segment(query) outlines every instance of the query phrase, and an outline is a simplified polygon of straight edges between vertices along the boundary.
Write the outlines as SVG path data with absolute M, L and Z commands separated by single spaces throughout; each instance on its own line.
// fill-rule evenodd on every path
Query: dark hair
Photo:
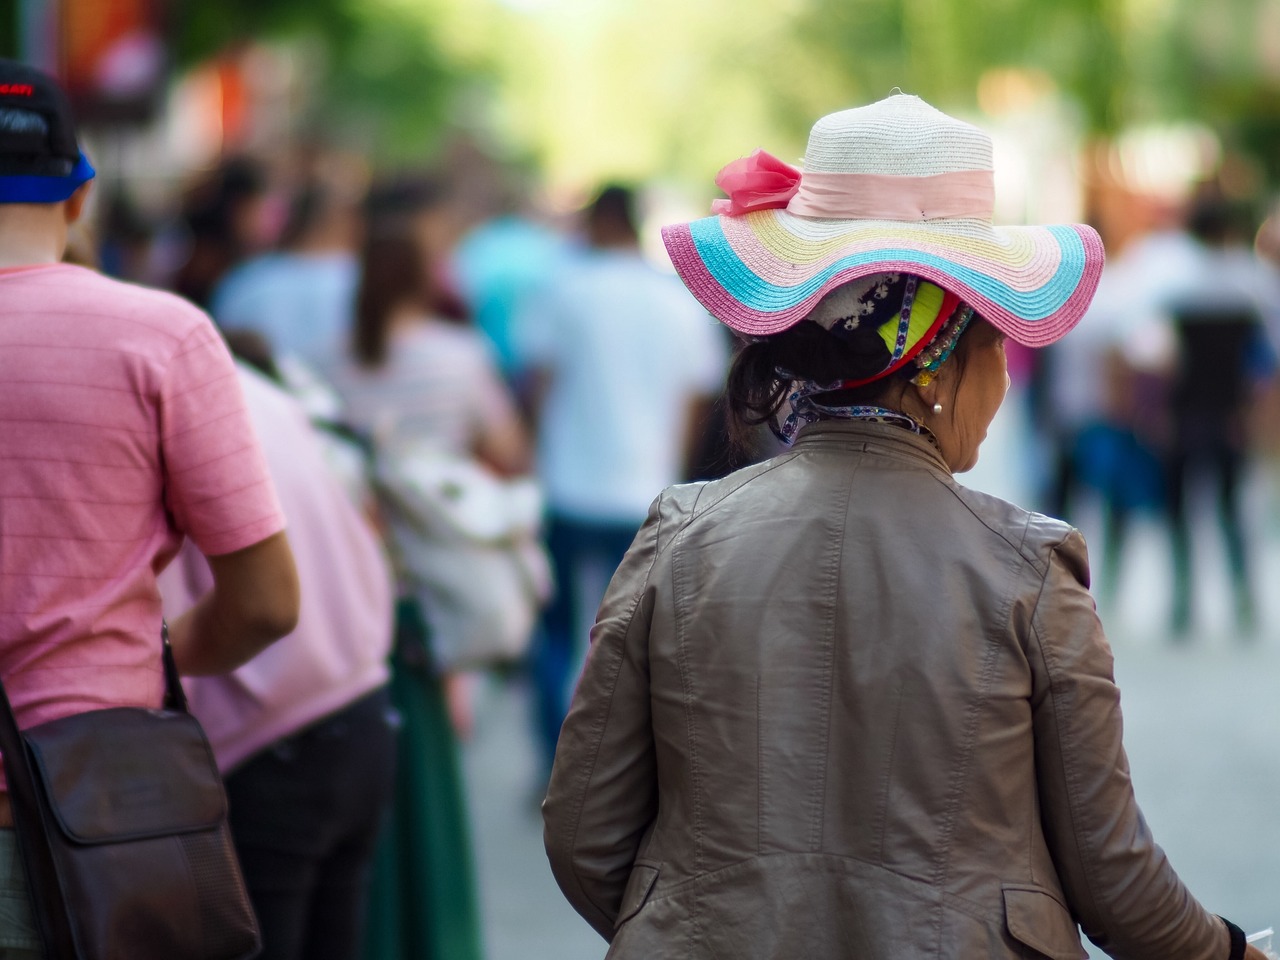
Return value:
M 223 162 L 221 166 L 191 190 L 186 198 L 184 217 L 193 234 L 230 242 L 235 240 L 233 223 L 235 214 L 240 205 L 265 194 L 269 188 L 269 176 L 265 166 L 257 160 L 247 157 L 233 157 Z
M 280 386 L 284 386 L 284 379 L 275 361 L 269 340 L 257 331 L 242 328 L 223 331 L 223 337 L 232 354 L 237 358 L 260 372 Z
M 450 194 L 443 182 L 426 174 L 402 174 L 379 182 L 371 188 L 365 200 L 364 211 L 371 230 L 387 233 L 411 229 L 411 222 L 418 215 L 445 205 L 450 199 Z
M 1205 187 L 1198 191 L 1191 203 L 1186 215 L 1186 226 L 1188 233 L 1205 245 L 1216 246 L 1251 238 L 1257 228 L 1248 205 L 1232 201 L 1214 187 Z
M 743 343 L 734 358 L 727 378 L 726 397 L 730 414 L 730 433 L 735 442 L 742 442 L 751 428 L 771 422 L 785 402 L 792 380 L 778 376 L 781 370 L 801 379 L 823 383 L 866 378 L 884 368 L 890 356 L 880 337 L 845 338 L 829 332 L 817 323 L 805 320 L 781 333 Z M 909 365 L 889 377 L 856 388 L 831 393 L 831 398 L 843 404 L 874 403 L 881 399 L 896 379 L 910 376 L 915 370 Z
M 407 302 L 420 304 L 426 312 L 432 308 L 436 291 L 423 252 L 414 237 L 406 232 L 371 232 L 363 243 L 360 286 L 357 293 L 352 345 L 356 359 L 363 366 L 376 368 L 386 361 L 389 330 L 395 310 Z
M 617 232 L 633 238 L 638 237 L 638 229 L 635 210 L 635 194 L 631 188 L 618 184 L 609 184 L 602 188 L 585 212 L 586 225 L 593 231 L 604 230 L 608 232 Z
M 337 206 L 337 201 L 330 189 L 318 183 L 308 183 L 291 198 L 287 216 L 277 244 L 281 249 L 288 250 L 302 243 L 332 212 Z
M 792 381 L 778 374 L 783 370 L 799 379 L 823 383 L 864 379 L 885 368 L 891 356 L 879 335 L 872 330 L 866 336 L 846 337 L 831 333 L 815 322 L 805 320 L 779 334 L 743 343 L 731 364 L 726 387 L 730 438 L 740 450 L 747 442 L 753 428 L 772 422 L 783 406 Z M 863 404 L 886 404 L 919 370 L 909 362 L 890 375 L 855 388 L 833 391 L 823 396 L 826 402 L 841 406 Z M 971 331 L 987 324 L 976 314 L 960 337 L 948 364 L 955 364 L 962 378 Z

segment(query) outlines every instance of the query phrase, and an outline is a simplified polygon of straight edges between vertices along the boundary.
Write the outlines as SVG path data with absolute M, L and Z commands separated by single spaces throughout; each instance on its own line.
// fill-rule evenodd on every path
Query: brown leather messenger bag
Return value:
M 159 710 L 125 707 L 88 711 L 19 731 L 6 691 L 0 683 L 0 742 L 20 851 L 46 960 L 246 960 L 260 951 L 260 936 L 228 830 L 225 792 L 204 732 L 187 707 L 165 628 L 163 642 L 167 703 Z

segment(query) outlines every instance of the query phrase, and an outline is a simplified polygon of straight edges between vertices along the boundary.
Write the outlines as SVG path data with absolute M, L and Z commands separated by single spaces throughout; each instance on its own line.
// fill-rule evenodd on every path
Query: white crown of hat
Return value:
M 960 171 L 992 171 L 992 143 L 990 137 L 978 127 L 945 114 L 916 96 L 899 93 L 869 105 L 833 113 L 818 120 L 811 129 L 803 165 L 805 172 L 856 173 L 916 177 L 925 177 Z

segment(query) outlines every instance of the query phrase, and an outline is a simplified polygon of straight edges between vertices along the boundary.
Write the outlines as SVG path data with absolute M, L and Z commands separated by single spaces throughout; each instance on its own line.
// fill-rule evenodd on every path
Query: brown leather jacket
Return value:
M 560 744 L 544 809 L 546 846 L 555 876 L 572 905 L 611 943 L 610 958 L 776 958 L 782 960 L 1041 957 L 1074 960 L 1084 955 L 1076 924 L 1115 958 L 1226 960 L 1228 933 L 1185 889 L 1150 834 L 1132 793 L 1110 651 L 1090 598 L 1085 544 L 1075 529 L 958 485 L 930 443 L 893 425 L 832 421 L 807 428 L 789 453 L 716 482 L 671 488 L 660 497 L 609 587 Z

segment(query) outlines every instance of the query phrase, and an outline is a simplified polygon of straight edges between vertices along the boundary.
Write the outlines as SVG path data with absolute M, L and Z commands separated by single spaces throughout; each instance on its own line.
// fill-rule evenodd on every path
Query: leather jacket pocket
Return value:
M 618 916 L 615 925 L 615 929 L 635 915 L 645 904 L 659 875 L 659 867 L 638 862 L 634 865 L 624 892 Z
M 1078 929 L 1068 910 L 1050 893 L 1036 886 L 1007 884 L 1002 887 L 1007 928 L 1013 938 L 1052 960 L 1084 960 L 1088 957 L 1081 944 Z

